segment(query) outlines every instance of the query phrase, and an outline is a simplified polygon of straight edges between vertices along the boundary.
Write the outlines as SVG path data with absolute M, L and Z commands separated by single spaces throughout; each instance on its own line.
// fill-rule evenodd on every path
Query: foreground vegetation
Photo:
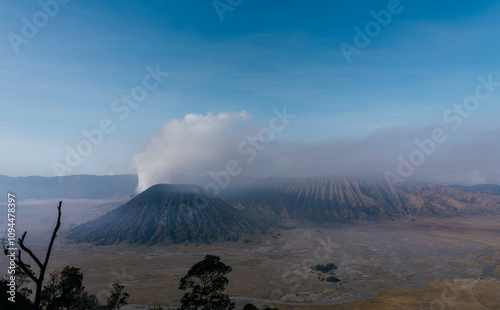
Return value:
M 129 294 L 123 291 L 125 286 L 115 282 L 111 288 L 105 305 L 100 305 L 97 296 L 86 291 L 83 285 L 83 275 L 78 267 L 66 266 L 62 271 L 51 273 L 47 284 L 43 285 L 46 271 L 54 242 L 61 224 L 61 210 L 62 202 L 59 202 L 57 223 L 54 229 L 43 261 L 25 245 L 26 231 L 18 241 L 18 247 L 6 247 L 3 239 L 4 254 L 15 264 L 14 272 L 6 275 L 0 281 L 1 288 L 11 288 L 11 294 L 8 290 L 0 289 L 0 309 L 33 310 L 117 310 L 127 304 Z M 224 276 L 233 269 L 221 262 L 219 256 L 206 255 L 204 259 L 192 266 L 187 275 L 180 280 L 179 289 L 187 291 L 181 300 L 181 306 L 178 310 L 235 310 L 235 305 L 228 296 L 223 293 L 229 280 Z M 27 253 L 40 269 L 36 273 L 22 258 L 22 253 Z M 34 292 L 27 286 L 34 281 L 36 289 L 33 301 L 31 298 Z M 251 304 L 246 304 L 243 310 L 254 310 L 258 308 Z M 148 309 L 157 310 L 163 310 L 160 305 L 151 305 Z M 275 310 L 270 307 L 263 310 Z

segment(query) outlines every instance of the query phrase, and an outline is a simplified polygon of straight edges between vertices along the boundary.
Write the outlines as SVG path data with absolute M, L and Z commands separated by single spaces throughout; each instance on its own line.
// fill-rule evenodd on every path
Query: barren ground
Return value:
M 208 254 L 220 255 L 222 261 L 234 269 L 228 276 L 230 282 L 226 291 L 240 307 L 249 301 L 259 306 L 269 305 L 281 309 L 321 310 L 326 309 L 500 309 L 500 226 L 497 219 L 418 220 L 401 222 L 352 224 L 333 224 L 321 226 L 303 226 L 280 232 L 279 236 L 267 236 L 259 242 L 243 243 L 194 244 L 166 246 L 115 246 L 97 247 L 85 244 L 74 244 L 64 239 L 64 231 L 73 225 L 95 218 L 121 204 L 116 203 L 101 207 L 95 207 L 105 201 L 68 200 L 63 203 L 63 226 L 50 265 L 51 270 L 61 269 L 67 265 L 83 268 L 85 287 L 103 300 L 112 282 L 124 283 L 130 295 L 131 308 L 145 308 L 138 306 L 154 303 L 175 307 L 183 293 L 178 290 L 178 281 L 192 265 Z M 18 236 L 28 229 L 27 242 L 39 253 L 43 251 L 56 219 L 56 201 L 27 201 L 18 203 L 17 223 Z M 335 274 L 342 282 L 336 283 L 321 281 L 329 276 L 311 270 L 311 265 L 333 263 L 339 266 Z M 6 272 L 7 260 L 2 256 L 0 264 Z M 0 214 L 0 223 L 6 223 L 5 214 Z

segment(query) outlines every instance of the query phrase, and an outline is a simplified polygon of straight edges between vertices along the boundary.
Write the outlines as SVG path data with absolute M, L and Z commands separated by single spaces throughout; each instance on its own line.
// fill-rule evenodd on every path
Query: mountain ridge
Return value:
M 389 220 L 412 216 L 419 217 L 452 217 L 472 215 L 491 214 L 500 212 L 500 196 L 487 193 L 478 193 L 427 183 L 408 181 L 398 186 L 392 191 L 387 183 L 378 178 L 344 178 L 331 178 L 281 179 L 273 179 L 250 188 L 228 188 L 222 191 L 221 198 L 231 204 L 239 204 L 251 208 L 256 206 L 271 208 L 277 214 L 286 213 L 292 219 L 305 219 L 313 221 L 347 221 L 370 220 Z
M 108 175 L 103 176 L 91 175 L 76 175 L 56 177 L 26 176 L 28 177 L 11 177 L 0 174 L 0 187 L 5 191 L 15 193 L 19 200 L 32 199 L 118 199 L 124 198 L 136 194 L 135 190 L 138 182 L 138 178 L 136 174 Z
M 445 218 L 496 215 L 500 214 L 500 195 L 468 191 L 440 185 L 411 181 L 406 182 L 398 186 L 392 191 L 388 184 L 379 178 L 337 178 L 269 179 L 256 184 L 239 187 L 228 187 L 222 190 L 219 197 L 214 196 L 198 185 L 174 184 L 158 184 L 149 188 L 125 204 L 93 221 L 78 226 L 69 233 L 68 238 L 102 245 L 123 243 L 136 244 L 161 244 L 166 243 L 236 241 L 249 237 L 254 237 L 272 230 L 307 222 L 322 223 L 377 221 L 389 221 L 403 219 L 430 218 Z
M 449 187 L 456 188 L 471 191 L 482 192 L 496 194 L 500 194 L 500 185 L 494 184 L 478 184 L 470 186 L 466 186 L 455 184 L 456 185 L 452 185 Z

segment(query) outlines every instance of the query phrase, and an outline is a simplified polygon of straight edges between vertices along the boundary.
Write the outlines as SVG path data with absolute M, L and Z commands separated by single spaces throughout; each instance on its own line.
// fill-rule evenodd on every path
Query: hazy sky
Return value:
M 235 161 L 241 174 L 260 176 L 279 175 L 293 176 L 332 173 L 357 168 L 391 172 L 400 177 L 408 177 L 443 183 L 500 183 L 500 123 L 498 119 L 500 112 L 500 1 L 488 1 L 293 1 L 222 0 L 214 1 L 70 1 L 64 0 L 18 1 L 0 0 L 0 174 L 15 176 L 30 175 L 140 173 L 148 186 L 155 182 L 170 181 L 175 173 L 204 174 L 224 170 L 229 162 Z M 414 171 L 398 171 L 401 158 L 414 162 Z M 276 112 L 295 115 L 289 119 L 276 121 Z M 248 136 L 262 134 L 254 147 Z M 434 146 L 423 143 L 434 137 Z

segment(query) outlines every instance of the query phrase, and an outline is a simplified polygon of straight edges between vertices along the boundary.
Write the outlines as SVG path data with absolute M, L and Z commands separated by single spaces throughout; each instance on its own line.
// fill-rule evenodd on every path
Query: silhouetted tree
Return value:
M 90 294 L 86 291 L 83 291 L 82 295 L 81 295 L 77 305 L 77 309 L 82 310 L 99 310 L 103 308 L 99 306 L 99 302 L 97 296 L 94 294 Z
M 221 262 L 219 256 L 210 255 L 206 255 L 204 259 L 192 266 L 187 275 L 180 279 L 179 290 L 190 290 L 190 292 L 185 294 L 181 300 L 181 306 L 178 310 L 230 310 L 234 309 L 235 305 L 230 299 L 228 295 L 222 294 L 229 280 L 224 276 L 233 269 Z
M 97 297 L 96 297 L 87 293 L 83 285 L 83 274 L 81 273 L 79 268 L 67 266 L 59 273 L 51 273 L 49 281 L 42 291 L 42 300 L 41 305 L 47 310 L 58 310 L 60 309 L 75 310 L 83 309 L 88 310 L 97 308 Z
M 123 306 L 127 304 L 127 300 L 129 296 L 129 294 L 125 292 L 123 292 L 123 290 L 125 286 L 121 285 L 118 283 L 114 283 L 113 286 L 110 291 L 110 297 L 108 297 L 106 306 L 104 306 L 104 309 L 109 310 L 117 310 L 121 308 Z
M 3 241 L 4 254 L 10 257 L 15 257 L 16 271 L 16 297 L 15 310 L 22 310 L 27 309 L 34 310 L 41 310 L 43 306 L 45 310 L 94 310 L 103 309 L 98 303 L 98 299 L 94 294 L 90 294 L 84 290 L 83 281 L 83 276 L 79 268 L 66 266 L 60 273 L 52 273 L 49 281 L 47 285 L 43 286 L 44 278 L 54 242 L 61 224 L 61 211 L 62 201 L 60 201 L 58 207 L 58 213 L 57 222 L 52 234 L 48 248 L 43 262 L 25 245 L 26 231 L 18 241 L 19 249 L 13 250 L 5 246 L 5 238 Z M 115 283 L 110 291 L 110 297 L 107 305 L 103 308 L 115 310 L 128 303 L 127 302 L 128 294 L 123 292 L 124 286 Z M 8 301 L 7 291 L 2 289 L 0 292 L 0 309 L 12 309 L 12 303 Z M 22 257 L 23 252 L 28 254 L 40 269 L 37 277 L 30 264 L 25 263 Z M 32 294 L 32 290 L 26 287 L 21 287 L 31 280 L 36 284 L 35 300 L 32 304 L 28 297 Z M 0 278 L 0 285 L 5 288 L 9 282 Z
M 61 218 L 61 209 L 62 201 L 60 201 L 58 208 L 58 216 L 56 225 L 52 234 L 50 242 L 43 263 L 25 244 L 25 239 L 27 232 L 25 231 L 21 238 L 18 239 L 19 248 L 17 251 L 15 262 L 31 280 L 33 280 L 36 286 L 35 297 L 33 305 L 33 310 L 40 310 L 41 298 L 42 287 L 46 269 L 48 264 L 54 241 L 56 237 L 61 224 L 60 220 Z M 35 274 L 22 259 L 22 253 L 23 251 L 29 255 L 35 262 L 39 269 L 38 276 L 35 275 Z M 10 255 L 14 253 L 8 248 L 6 248 L 4 243 L 3 247 L 5 255 Z
M 8 293 L 7 288 L 11 280 L 0 279 L 0 309 L 5 309 L 28 310 L 33 310 L 33 305 L 31 301 L 19 291 L 16 291 L 15 304 L 7 299 L 13 296 Z

